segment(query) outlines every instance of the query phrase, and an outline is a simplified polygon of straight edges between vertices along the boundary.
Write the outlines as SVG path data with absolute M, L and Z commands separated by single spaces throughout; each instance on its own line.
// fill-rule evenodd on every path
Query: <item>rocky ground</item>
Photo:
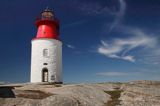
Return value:
M 1 85 L 0 88 L 0 106 L 160 106 L 160 81 L 131 81 L 133 82 L 123 83 L 111 83 L 87 84 L 70 84 L 65 85 L 45 84 L 31 84 L 9 85 Z

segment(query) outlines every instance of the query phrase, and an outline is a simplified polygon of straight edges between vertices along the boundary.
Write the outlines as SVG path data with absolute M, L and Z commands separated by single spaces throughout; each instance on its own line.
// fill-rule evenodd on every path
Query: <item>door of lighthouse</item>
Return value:
M 42 71 L 42 82 L 48 82 L 48 69 L 47 68 L 43 68 Z

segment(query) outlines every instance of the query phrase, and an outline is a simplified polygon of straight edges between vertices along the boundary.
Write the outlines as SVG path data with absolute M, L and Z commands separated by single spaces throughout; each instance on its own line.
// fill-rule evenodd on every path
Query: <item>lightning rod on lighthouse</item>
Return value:
M 59 38 L 59 22 L 57 18 L 55 16 L 54 12 L 48 9 L 45 9 L 41 14 L 39 18 L 38 17 L 35 23 L 38 29 L 36 37 L 32 39 L 31 43 L 32 43 L 31 62 L 31 71 L 30 82 L 34 83 L 35 82 L 47 82 L 60 83 L 64 82 L 62 80 L 62 43 Z

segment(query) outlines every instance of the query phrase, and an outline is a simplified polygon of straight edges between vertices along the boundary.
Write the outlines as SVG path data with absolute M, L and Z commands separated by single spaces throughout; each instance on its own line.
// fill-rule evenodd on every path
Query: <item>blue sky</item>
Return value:
M 117 81 L 144 80 L 160 80 L 160 46 L 159 48 L 160 40 L 160 1 L 156 0 L 66 0 L 16 0 L 12 1 L 8 0 L 0 0 L 0 37 L 1 35 L 0 43 L 1 53 L 0 69 L 1 67 L 0 81 L 7 82 L 29 82 L 30 76 L 30 68 L 31 46 L 31 39 L 35 37 L 37 29 L 34 24 L 36 17 L 48 6 L 53 9 L 61 24 L 60 27 L 60 37 L 63 42 L 63 71 L 64 83 L 96 82 Z

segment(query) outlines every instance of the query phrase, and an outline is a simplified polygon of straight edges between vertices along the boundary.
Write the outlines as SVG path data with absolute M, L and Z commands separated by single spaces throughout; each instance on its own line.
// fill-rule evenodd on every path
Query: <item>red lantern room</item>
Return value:
M 35 23 L 38 29 L 37 33 L 36 38 L 48 38 L 55 39 L 59 39 L 59 23 L 58 19 L 56 19 L 54 14 L 52 10 L 51 12 L 51 10 L 47 8 L 48 9 L 46 9 L 42 12 L 40 17 L 38 18 L 37 19 Z

